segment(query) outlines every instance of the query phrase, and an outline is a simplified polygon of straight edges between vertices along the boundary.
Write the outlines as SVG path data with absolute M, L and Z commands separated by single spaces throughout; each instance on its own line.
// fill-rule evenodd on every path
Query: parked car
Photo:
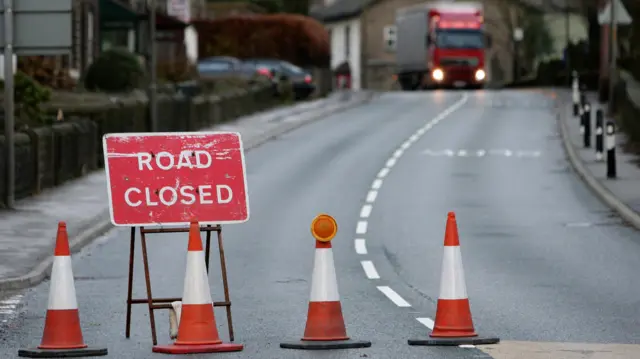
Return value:
M 201 78 L 210 79 L 235 77 L 248 80 L 254 79 L 258 76 L 272 77 L 270 73 L 251 64 L 247 64 L 237 58 L 228 56 L 218 56 L 202 59 L 197 64 L 198 73 Z
M 305 99 L 311 95 L 315 90 L 315 86 L 311 74 L 307 71 L 286 61 L 275 59 L 248 59 L 243 62 L 255 66 L 260 73 L 265 73 L 269 72 L 273 75 L 284 75 L 287 79 L 291 81 L 293 85 L 293 89 L 296 99 Z

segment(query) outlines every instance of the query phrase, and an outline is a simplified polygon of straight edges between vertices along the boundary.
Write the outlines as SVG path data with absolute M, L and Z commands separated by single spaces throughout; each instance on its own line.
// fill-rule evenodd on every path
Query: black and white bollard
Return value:
M 607 121 L 606 128 L 606 133 L 605 142 L 607 153 L 607 178 L 611 179 L 616 178 L 616 165 L 615 146 L 616 148 L 615 139 L 615 124 L 611 121 Z
M 587 102 L 584 107 L 584 111 L 583 118 L 581 122 L 581 132 L 583 135 L 583 144 L 585 148 L 589 148 L 591 144 L 591 105 Z
M 579 119 L 581 128 L 581 134 L 582 132 L 582 127 L 584 120 L 584 109 L 585 105 L 582 101 L 582 98 L 578 106 L 578 116 L 577 118 Z
M 604 115 L 602 109 L 598 109 L 596 113 L 595 134 L 595 147 L 596 153 L 595 155 L 596 161 L 602 161 L 604 157 L 604 127 Z
M 575 117 L 579 115 L 580 99 L 579 81 L 578 76 L 576 71 L 573 71 L 572 91 L 573 109 L 573 116 Z

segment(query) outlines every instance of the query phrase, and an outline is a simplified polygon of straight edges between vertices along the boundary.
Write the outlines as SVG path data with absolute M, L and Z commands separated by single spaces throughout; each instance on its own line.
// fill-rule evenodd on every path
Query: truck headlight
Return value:
M 444 72 L 440 69 L 436 69 L 432 72 L 432 76 L 434 80 L 438 81 L 442 81 L 444 77 Z
M 475 78 L 477 81 L 481 81 L 485 79 L 486 75 L 484 70 L 480 69 L 478 69 L 475 73 Z

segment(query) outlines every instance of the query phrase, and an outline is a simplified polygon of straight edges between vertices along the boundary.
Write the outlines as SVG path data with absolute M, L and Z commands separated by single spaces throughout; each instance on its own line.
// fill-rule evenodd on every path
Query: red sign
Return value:
M 204 224 L 221 224 L 245 222 L 250 218 L 243 149 L 240 134 L 232 132 L 185 132 L 181 133 L 146 133 L 106 134 L 103 139 L 103 144 L 112 223 L 117 226 L 185 225 L 193 218 Z

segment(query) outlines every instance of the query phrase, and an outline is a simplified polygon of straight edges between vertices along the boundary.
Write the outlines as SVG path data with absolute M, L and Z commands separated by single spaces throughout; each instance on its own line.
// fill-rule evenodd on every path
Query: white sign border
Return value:
M 244 146 L 240 132 L 235 131 L 204 131 L 200 132 L 139 132 L 117 133 L 108 133 L 103 136 L 102 140 L 103 146 L 104 166 L 107 182 L 107 188 L 109 203 L 109 210 L 111 222 L 115 227 L 155 227 L 176 226 L 182 226 L 189 225 L 189 221 L 183 222 L 179 222 L 159 223 L 155 222 L 151 223 L 137 223 L 117 224 L 114 218 L 113 205 L 108 162 L 107 143 L 107 139 L 115 137 L 121 138 L 126 137 L 142 137 L 165 136 L 187 136 L 191 137 L 201 135 L 205 136 L 212 135 L 234 135 L 238 137 L 242 165 L 245 193 L 245 200 L 247 213 L 245 218 L 241 220 L 205 222 L 201 221 L 197 222 L 201 225 L 217 225 L 246 223 L 250 218 L 250 209 L 245 158 L 244 150 Z

